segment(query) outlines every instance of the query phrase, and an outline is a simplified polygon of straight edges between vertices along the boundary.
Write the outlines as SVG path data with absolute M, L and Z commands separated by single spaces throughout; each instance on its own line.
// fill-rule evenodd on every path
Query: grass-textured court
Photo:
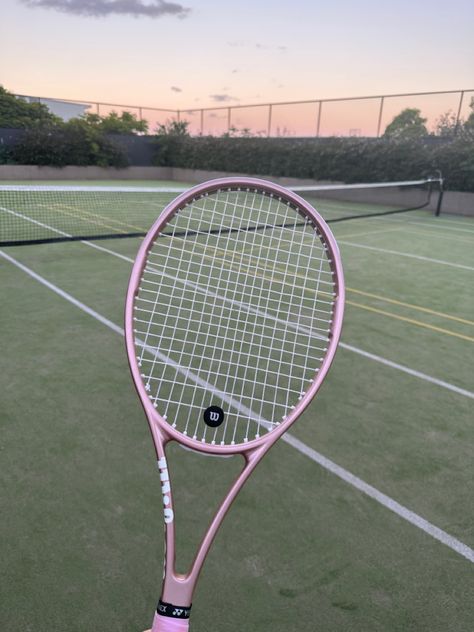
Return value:
M 198 585 L 192 625 L 195 632 L 215 630 L 215 611 L 219 612 L 219 631 L 284 632 L 300 621 L 299 629 L 333 631 L 468 631 L 474 618 L 472 561 L 473 557 L 472 446 L 474 303 L 472 293 L 474 226 L 470 219 L 418 211 L 403 215 L 366 219 L 332 225 L 342 253 L 347 287 L 346 315 L 341 347 L 320 394 L 290 432 L 297 441 L 278 443 L 259 466 L 235 503 L 211 550 Z M 3 630 L 139 631 L 148 627 L 161 582 L 162 508 L 153 450 L 145 419 L 130 379 L 121 333 L 125 292 L 139 237 L 93 243 L 59 243 L 4 248 L 0 264 L 4 300 L 1 307 L 2 445 L 4 511 L 0 533 L 4 551 L 0 625 Z M 209 517 L 238 467 L 234 460 L 206 458 L 175 448 L 169 456 L 176 496 L 178 547 L 186 567 Z M 363 487 L 349 473 L 376 489 L 375 499 L 354 486 Z M 337 203 L 320 209 L 326 217 L 338 216 Z M 386 496 L 400 504 L 388 510 Z

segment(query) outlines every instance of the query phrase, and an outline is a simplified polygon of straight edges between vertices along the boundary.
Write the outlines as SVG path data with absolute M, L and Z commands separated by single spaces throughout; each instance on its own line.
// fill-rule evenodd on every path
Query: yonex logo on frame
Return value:
M 187 607 L 181 607 L 175 606 L 171 604 L 163 602 L 160 600 L 157 607 L 157 613 L 167 617 L 179 619 L 186 619 L 190 617 L 191 606 Z
M 160 476 L 162 493 L 164 509 L 164 520 L 166 524 L 173 522 L 174 517 L 174 513 L 171 504 L 171 498 L 170 494 L 171 490 L 168 471 L 166 457 L 161 457 L 158 461 L 158 467 L 160 472 Z
M 179 618 L 189 618 L 190 614 L 190 608 L 174 608 L 172 612 L 171 616 Z

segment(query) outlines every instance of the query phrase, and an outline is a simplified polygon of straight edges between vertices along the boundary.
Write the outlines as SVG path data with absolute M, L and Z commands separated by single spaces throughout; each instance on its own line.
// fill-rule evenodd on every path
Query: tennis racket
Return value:
M 247 478 L 275 441 L 296 421 L 316 394 L 333 360 L 341 331 L 344 302 L 343 274 L 338 248 L 333 235 L 320 215 L 298 195 L 264 180 L 245 178 L 224 178 L 201 184 L 180 195 L 164 210 L 144 239 L 133 267 L 126 300 L 125 332 L 128 357 L 133 379 L 146 414 L 156 450 L 161 481 L 166 541 L 164 580 L 151 632 L 187 632 L 193 591 L 206 556 L 222 520 Z M 175 571 L 175 541 L 173 497 L 165 450 L 169 441 L 202 453 L 224 456 L 242 454 L 245 462 L 207 529 L 187 575 Z

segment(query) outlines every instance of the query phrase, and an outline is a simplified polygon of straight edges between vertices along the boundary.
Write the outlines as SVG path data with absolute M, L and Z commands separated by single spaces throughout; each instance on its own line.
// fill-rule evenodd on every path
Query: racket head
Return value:
M 271 444 L 281 436 L 306 408 L 319 389 L 332 363 L 341 333 L 344 305 L 344 285 L 342 265 L 337 244 L 327 224 L 318 212 L 300 196 L 280 186 L 264 180 L 253 178 L 236 177 L 215 179 L 196 186 L 181 194 L 165 208 L 149 231 L 139 250 L 131 274 L 125 306 L 125 336 L 128 360 L 135 385 L 148 419 L 155 443 L 165 443 L 172 439 L 191 449 L 206 453 L 222 455 L 249 452 L 267 443 Z M 291 223 L 304 225 L 304 239 L 312 237 L 319 246 L 321 257 L 314 257 L 319 263 L 319 280 L 309 288 L 314 295 L 314 308 L 322 302 L 326 305 L 326 315 L 330 316 L 326 332 L 321 333 L 305 325 L 297 325 L 291 320 L 294 314 L 288 313 L 287 320 L 280 318 L 280 312 L 276 311 L 269 319 L 275 323 L 276 330 L 282 323 L 289 333 L 300 333 L 322 345 L 317 370 L 306 374 L 301 392 L 292 398 L 281 419 L 266 419 L 257 413 L 256 420 L 251 420 L 251 425 L 258 422 L 258 430 L 253 437 L 246 436 L 235 441 L 212 440 L 212 427 L 207 440 L 200 437 L 196 432 L 187 432 L 174 425 L 163 412 L 153 395 L 153 390 L 160 387 L 160 370 L 179 372 L 186 379 L 187 366 L 167 356 L 149 342 L 140 338 L 144 332 L 137 328 L 137 310 L 143 310 L 136 304 L 143 300 L 142 292 L 155 292 L 153 309 L 159 309 L 149 317 L 148 332 L 151 337 L 150 327 L 156 327 L 155 316 L 163 322 L 164 302 L 160 304 L 160 292 L 164 289 L 165 303 L 170 287 L 160 287 L 160 282 L 156 281 L 156 290 L 143 289 L 145 274 L 154 274 L 160 279 L 174 276 L 180 284 L 179 276 L 183 274 L 180 264 L 167 268 L 166 261 L 177 259 L 165 252 L 160 255 L 160 247 L 171 249 L 168 243 L 174 240 L 183 248 L 185 239 L 198 240 L 204 236 L 205 243 L 198 250 L 203 256 L 211 259 L 209 278 L 227 273 L 226 255 L 235 256 L 235 250 L 228 251 L 228 241 L 244 236 L 241 246 L 245 248 L 257 244 L 256 249 L 265 253 L 262 257 L 254 257 L 250 248 L 249 261 L 255 259 L 253 268 L 257 279 L 259 264 L 265 266 L 264 282 L 272 284 L 274 280 L 273 273 L 277 273 L 277 283 L 284 283 L 289 286 L 288 279 L 281 281 L 278 277 L 282 269 L 281 262 L 275 259 L 277 249 L 257 238 L 253 242 L 247 238 L 249 233 L 283 232 L 292 230 Z M 218 389 L 201 410 L 201 419 L 206 412 L 209 421 L 210 410 L 223 393 L 227 396 L 225 415 L 235 408 L 242 414 L 251 416 L 244 402 L 239 409 L 239 402 L 246 397 L 239 398 L 235 393 Z M 226 282 L 209 287 L 203 289 L 203 274 L 199 277 L 202 283 L 196 283 L 191 272 L 191 265 L 185 267 L 189 279 L 181 279 L 182 287 L 195 290 L 211 302 L 220 297 L 213 290 L 227 290 Z M 246 308 L 244 301 L 222 296 L 222 300 L 234 306 L 248 320 L 253 308 L 253 294 Z M 268 225 L 268 219 L 277 210 L 276 217 L 283 218 L 280 207 L 288 208 L 292 219 L 287 227 Z M 151 361 L 156 370 L 154 376 L 143 371 L 144 357 L 150 354 L 155 357 Z M 244 209 L 229 223 L 226 213 L 227 205 L 234 211 L 241 205 Z M 240 252 L 238 272 L 253 271 L 242 263 L 248 253 Z M 178 223 L 180 214 L 187 214 L 184 224 L 188 229 L 182 230 Z M 209 221 L 201 219 L 210 213 L 218 216 L 218 225 L 215 226 L 216 217 Z M 251 216 L 254 209 L 252 205 L 260 205 L 257 221 Z M 240 201 L 249 198 L 253 201 L 247 209 Z M 266 318 L 267 312 L 258 307 L 257 316 Z M 151 259 L 156 253 L 163 261 L 159 265 Z M 306 253 L 303 258 L 305 265 L 313 259 Z M 325 283 L 328 287 L 317 292 L 320 282 Z M 301 253 L 294 251 L 287 256 L 302 257 Z M 306 250 L 303 238 L 299 243 L 301 250 Z M 312 280 L 311 271 L 305 270 L 307 279 Z M 318 295 L 330 300 L 331 306 L 327 309 L 327 300 L 320 299 Z M 226 239 L 226 247 L 218 243 L 221 238 Z M 293 336 L 294 348 L 299 345 L 297 338 Z M 287 260 L 287 267 L 299 268 Z M 167 340 L 166 333 L 161 333 L 161 339 Z M 247 355 L 247 364 L 252 356 L 249 351 Z M 204 317 L 200 324 L 204 326 L 207 321 Z M 211 210 L 205 206 L 211 200 Z M 325 280 L 321 281 L 321 273 L 325 273 Z M 209 228 L 203 230 L 202 221 Z M 204 379 L 204 390 L 209 382 Z M 151 378 L 156 386 L 150 387 Z M 192 256 L 197 256 L 195 247 Z M 288 250 L 296 244 L 289 244 Z M 171 361 L 170 365 L 162 356 Z M 267 219 L 262 225 L 262 217 Z M 275 241 L 286 242 L 280 238 Z M 212 254 L 206 252 L 209 247 Z M 164 327 L 170 326 L 164 321 Z M 191 370 L 193 376 L 198 373 Z M 266 426 L 267 420 L 272 425 Z M 247 380 L 251 387 L 251 380 Z

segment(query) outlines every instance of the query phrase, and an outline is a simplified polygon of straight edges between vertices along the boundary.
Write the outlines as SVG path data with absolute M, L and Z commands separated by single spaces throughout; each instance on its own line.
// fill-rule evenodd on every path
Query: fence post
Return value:
M 204 127 L 204 111 L 205 110 L 201 109 L 200 114 L 200 132 L 201 136 L 203 135 Z
M 460 122 L 460 119 L 462 106 L 464 95 L 464 91 L 460 91 L 460 98 L 456 117 L 455 130 L 454 134 L 457 135 Z
M 384 103 L 384 96 L 382 96 L 380 100 L 380 104 L 378 120 L 377 129 L 377 137 L 380 137 L 381 128 L 382 118 Z
M 231 107 L 228 107 L 227 120 L 227 133 L 230 133 L 231 123 Z
M 322 108 L 322 102 L 320 99 L 319 103 L 317 121 L 317 125 L 316 136 L 319 137 L 320 135 L 320 127 Z
M 268 117 L 267 138 L 268 137 L 270 137 L 271 133 L 272 114 L 272 104 L 269 104 Z

